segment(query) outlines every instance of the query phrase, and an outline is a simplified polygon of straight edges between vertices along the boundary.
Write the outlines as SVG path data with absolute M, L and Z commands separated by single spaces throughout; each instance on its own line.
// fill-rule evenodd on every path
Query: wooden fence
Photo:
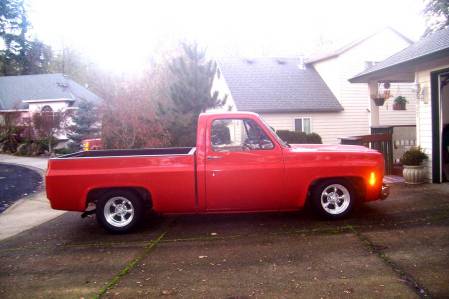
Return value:
M 416 126 L 412 125 L 400 125 L 396 126 L 380 126 L 371 128 L 371 135 L 354 136 L 350 137 L 341 138 L 341 144 L 360 145 L 377 150 L 383 154 L 385 161 L 385 172 L 387 175 L 392 174 L 394 169 L 399 166 L 398 161 L 403 152 L 416 144 Z M 395 174 L 400 174 L 400 171 Z

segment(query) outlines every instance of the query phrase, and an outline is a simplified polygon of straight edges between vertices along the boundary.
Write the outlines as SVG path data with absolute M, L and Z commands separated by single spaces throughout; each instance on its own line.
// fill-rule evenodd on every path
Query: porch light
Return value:
M 428 93 L 428 87 L 425 85 L 417 83 L 417 99 L 418 99 L 424 103 L 424 104 L 428 104 L 429 100 Z

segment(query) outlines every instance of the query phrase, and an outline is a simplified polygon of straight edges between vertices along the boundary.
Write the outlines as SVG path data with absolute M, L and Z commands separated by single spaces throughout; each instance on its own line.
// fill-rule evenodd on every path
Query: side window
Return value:
M 230 152 L 256 150 L 264 150 L 273 149 L 274 145 L 265 133 L 253 120 L 245 119 L 221 119 L 213 121 L 211 129 L 211 143 L 213 151 L 224 152 L 222 151 Z

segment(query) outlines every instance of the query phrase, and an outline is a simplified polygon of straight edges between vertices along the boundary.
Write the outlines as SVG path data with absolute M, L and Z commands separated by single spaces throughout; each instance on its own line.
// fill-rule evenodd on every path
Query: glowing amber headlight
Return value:
M 370 186 L 374 186 L 375 185 L 377 180 L 375 172 L 371 172 L 369 178 L 368 182 Z

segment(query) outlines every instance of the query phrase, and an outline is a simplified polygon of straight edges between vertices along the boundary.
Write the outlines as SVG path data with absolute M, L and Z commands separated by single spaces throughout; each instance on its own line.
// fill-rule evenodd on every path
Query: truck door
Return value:
M 264 129 L 253 119 L 228 118 L 226 119 L 215 119 L 209 126 L 208 139 L 209 143 L 206 147 L 206 209 L 210 211 L 231 210 L 237 211 L 266 210 L 276 210 L 280 207 L 284 177 L 284 168 L 282 150 L 278 144 L 270 138 Z

